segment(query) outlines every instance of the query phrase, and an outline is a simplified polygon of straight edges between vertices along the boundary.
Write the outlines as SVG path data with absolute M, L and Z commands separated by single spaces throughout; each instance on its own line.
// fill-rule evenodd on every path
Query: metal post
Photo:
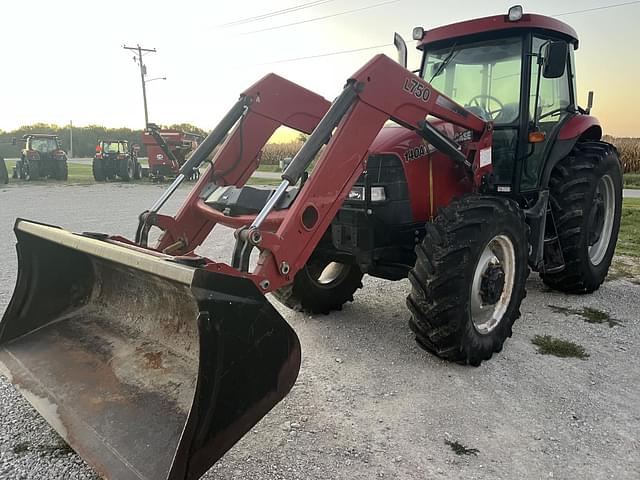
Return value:
M 144 79 L 145 73 L 145 69 L 144 64 L 142 60 L 142 49 L 138 44 L 138 55 L 140 67 L 141 78 L 143 97 L 144 106 L 145 120 L 145 126 L 148 125 L 148 112 L 147 103 L 146 90 L 145 77 Z
M 70 122 L 70 158 L 73 158 L 73 124 L 71 119 Z

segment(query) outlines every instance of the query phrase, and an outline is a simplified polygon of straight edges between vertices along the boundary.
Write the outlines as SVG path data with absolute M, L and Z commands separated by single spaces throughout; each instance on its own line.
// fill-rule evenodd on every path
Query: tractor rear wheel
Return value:
M 58 161 L 55 166 L 55 174 L 54 176 L 56 180 L 61 180 L 66 181 L 68 178 L 68 166 L 66 161 Z
M 7 184 L 9 181 L 9 177 L 6 165 L 4 160 L 1 156 L 0 159 L 0 184 Z
M 344 303 L 353 301 L 353 294 L 361 287 L 363 274 L 357 265 L 334 262 L 326 260 L 311 258 L 303 268 L 296 274 L 292 283 L 272 292 L 276 299 L 286 306 L 297 311 L 302 311 L 314 314 L 327 314 L 335 310 L 341 310 Z
M 526 294 L 525 284 L 529 271 L 527 260 L 528 245 L 527 228 L 522 211 L 515 202 L 508 199 L 476 194 L 471 194 L 455 200 L 441 210 L 433 222 L 427 224 L 425 238 L 416 248 L 416 264 L 409 274 L 412 290 L 407 299 L 407 305 L 412 314 L 410 325 L 420 346 L 443 359 L 476 366 L 501 350 L 504 342 L 512 333 L 512 325 L 520 315 L 519 307 Z
M 95 180 L 99 182 L 105 181 L 106 179 L 106 175 L 104 169 L 104 165 L 102 160 L 94 158 L 93 160 L 92 167 L 93 175 Z
M 36 180 L 40 178 L 40 170 L 38 161 L 28 161 L 26 164 L 26 171 L 24 177 L 26 181 Z
M 134 167 L 133 163 L 130 158 L 126 160 L 122 160 L 118 162 L 118 176 L 123 180 L 128 182 L 133 179 L 134 173 Z
M 550 179 L 550 200 L 566 268 L 556 273 L 541 273 L 542 280 L 551 288 L 568 293 L 590 293 L 598 289 L 607 275 L 613 256 L 620 226 L 622 199 L 622 176 L 620 163 L 616 149 L 612 145 L 598 141 L 578 142 L 572 153 L 555 166 Z

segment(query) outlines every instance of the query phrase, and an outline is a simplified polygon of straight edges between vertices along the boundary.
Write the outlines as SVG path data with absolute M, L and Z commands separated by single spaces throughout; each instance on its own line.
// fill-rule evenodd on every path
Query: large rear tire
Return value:
M 594 141 L 577 142 L 572 153 L 558 164 L 552 172 L 550 180 L 550 200 L 566 268 L 556 273 L 541 273 L 542 280 L 551 288 L 568 293 L 590 293 L 596 290 L 604 281 L 612 260 L 619 232 L 622 203 L 622 176 L 620 162 L 615 147 L 604 142 Z
M 132 180 L 134 176 L 134 167 L 132 159 L 127 159 L 118 161 L 118 175 L 122 180 L 127 182 Z
M 0 159 L 0 184 L 8 184 L 9 180 L 8 170 L 7 169 L 6 164 L 3 158 L 1 156 Z
M 519 307 L 526 294 L 525 284 L 529 271 L 527 260 L 528 245 L 527 228 L 522 211 L 515 202 L 504 198 L 472 194 L 455 200 L 440 210 L 435 220 L 427 225 L 424 239 L 416 248 L 416 264 L 409 274 L 412 290 L 407 299 L 407 305 L 412 314 L 410 325 L 418 343 L 428 351 L 446 360 L 477 366 L 501 350 L 504 342 L 512 333 L 512 325 L 520 315 Z
M 55 174 L 54 176 L 56 180 L 60 180 L 64 181 L 68 180 L 68 167 L 67 162 L 68 161 L 64 160 L 62 161 L 58 161 L 55 166 Z
M 276 299 L 286 306 L 294 310 L 316 314 L 320 313 L 327 314 L 335 310 L 341 310 L 345 303 L 353 300 L 353 294 L 361 287 L 363 274 L 357 265 L 334 262 L 326 260 L 311 258 L 303 268 L 296 274 L 292 283 L 273 292 Z
M 38 161 L 28 161 L 25 165 L 26 167 L 24 177 L 26 181 L 36 180 L 40 178 L 40 170 Z
M 104 165 L 102 160 L 94 158 L 93 160 L 92 167 L 93 175 L 95 180 L 99 182 L 105 181 L 106 179 L 106 175 L 104 169 Z

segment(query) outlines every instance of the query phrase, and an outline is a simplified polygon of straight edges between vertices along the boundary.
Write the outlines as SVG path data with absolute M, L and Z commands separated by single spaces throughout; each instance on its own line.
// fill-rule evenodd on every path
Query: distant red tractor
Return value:
M 25 143 L 25 148 L 21 150 L 21 155 L 14 168 L 13 177 L 28 181 L 47 177 L 59 180 L 67 180 L 68 176 L 67 156 L 61 145 L 60 141 L 57 135 L 44 134 L 29 134 L 22 136 Z
M 93 175 L 96 181 L 103 181 L 113 179 L 117 177 L 124 181 L 137 180 L 142 177 L 142 169 L 138 159 L 138 145 L 130 146 L 128 140 L 98 140 L 96 147 L 96 152 L 92 164 Z
M 166 178 L 174 178 L 180 173 L 180 169 L 187 159 L 189 155 L 203 139 L 202 136 L 194 133 L 171 129 L 162 129 L 154 124 L 148 124 L 147 130 L 142 137 L 142 142 L 147 148 L 149 172 L 149 176 L 153 179 L 162 181 Z M 194 180 L 199 177 L 199 170 L 195 169 L 187 178 Z

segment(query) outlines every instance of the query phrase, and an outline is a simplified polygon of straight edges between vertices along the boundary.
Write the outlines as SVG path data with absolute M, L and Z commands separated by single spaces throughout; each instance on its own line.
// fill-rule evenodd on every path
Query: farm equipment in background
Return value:
M 25 148 L 21 151 L 21 155 L 14 168 L 13 177 L 25 180 L 36 180 L 42 178 L 50 177 L 59 180 L 67 180 L 68 176 L 67 156 L 61 145 L 57 135 L 43 134 L 28 134 L 23 136 L 23 140 L 25 143 Z
M 364 274 L 395 280 L 409 277 L 412 290 L 407 299 L 411 327 L 420 346 L 447 360 L 476 366 L 501 350 L 518 316 L 529 268 L 538 272 L 549 287 L 571 293 L 592 293 L 605 279 L 616 243 L 621 213 L 621 174 L 616 148 L 602 141 L 599 122 L 576 104 L 573 53 L 578 45 L 576 31 L 560 21 L 511 9 L 509 13 L 429 30 L 413 30 L 424 58 L 418 76 L 406 69 L 406 44 L 396 36 L 401 64 L 378 54 L 353 75 L 333 103 L 272 73 L 248 88 L 182 167 L 175 180 L 150 209 L 141 213 L 135 239 L 99 233 L 75 233 L 18 218 L 15 226 L 19 263 L 17 287 L 0 324 L 0 367 L 9 379 L 87 462 L 108 479 L 198 479 L 293 387 L 300 365 L 300 345 L 295 332 L 264 296 L 270 292 L 289 308 L 324 314 L 352 300 Z M 245 186 L 258 165 L 261 148 L 281 124 L 310 135 L 285 171 L 277 189 Z M 235 246 L 229 263 L 199 256 L 198 249 L 217 224 L 235 229 Z M 159 213 L 176 188 L 215 152 L 210 164 L 174 217 Z M 149 246 L 150 229 L 161 230 L 158 242 Z
M 193 133 L 170 129 L 162 129 L 155 124 L 149 122 L 146 132 L 143 133 L 142 140 L 143 144 L 147 147 L 149 174 L 150 178 L 159 181 L 164 181 L 165 178 L 174 178 L 180 173 L 182 165 L 185 163 L 189 155 L 196 149 L 198 144 L 203 140 L 203 136 Z M 199 169 L 195 169 L 187 175 L 187 180 L 197 180 L 200 175 Z
M 128 140 L 98 140 L 96 147 L 96 152 L 92 164 L 93 177 L 97 181 L 103 181 L 118 178 L 125 181 L 142 178 L 142 168 L 138 159 L 138 151 L 135 145 L 130 147 Z

